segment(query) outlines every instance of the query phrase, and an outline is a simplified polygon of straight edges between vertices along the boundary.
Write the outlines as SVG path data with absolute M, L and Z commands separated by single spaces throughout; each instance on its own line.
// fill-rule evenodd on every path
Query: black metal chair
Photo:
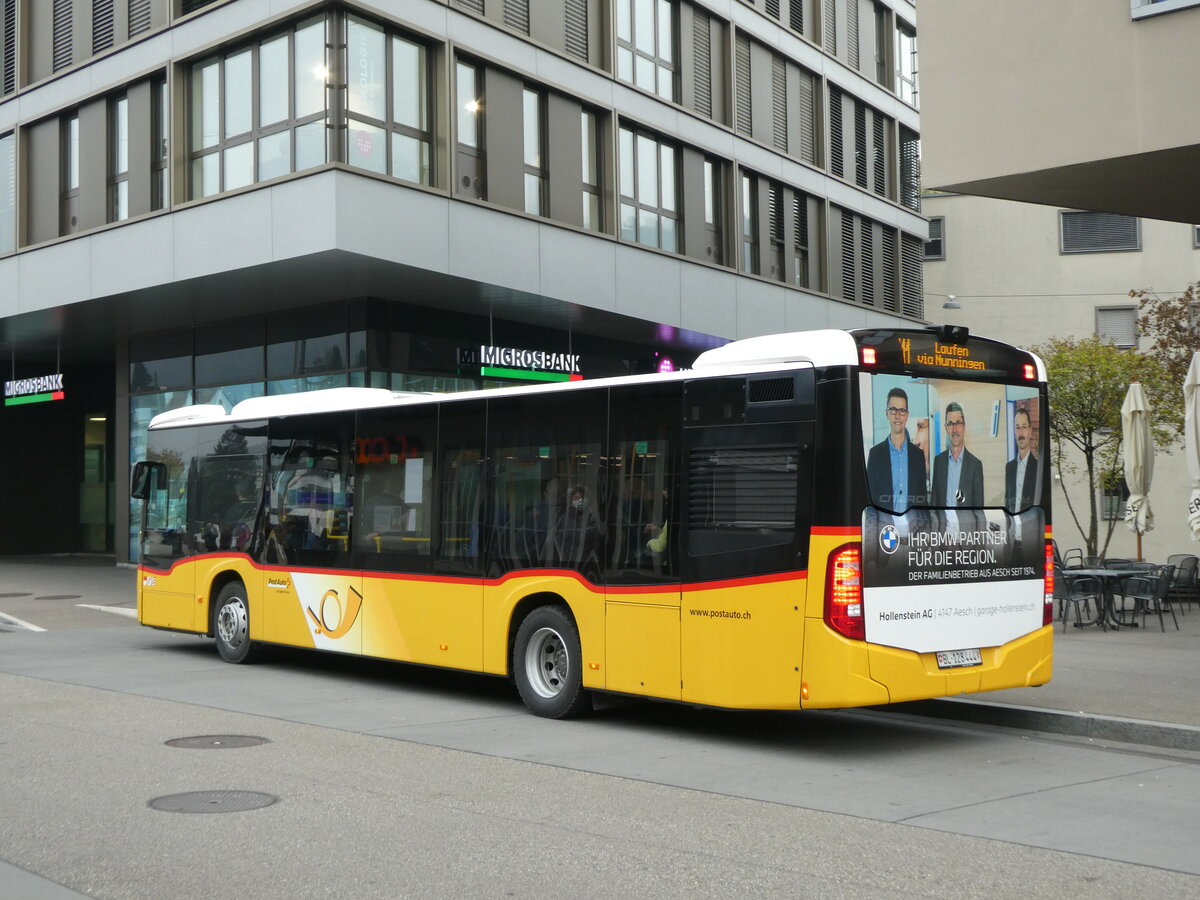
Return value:
M 1103 557 L 1097 556 L 1083 556 L 1080 568 L 1105 568 Z
M 1144 629 L 1147 612 L 1158 615 L 1161 630 L 1165 632 L 1163 615 L 1164 607 L 1170 614 L 1178 631 L 1178 620 L 1168 598 L 1175 566 L 1167 565 L 1159 568 L 1157 572 L 1150 572 L 1129 577 L 1124 583 L 1121 593 L 1125 600 L 1134 600 L 1134 606 L 1130 617 L 1140 612 Z
M 1190 605 L 1195 602 L 1200 602 L 1200 584 L 1197 577 L 1197 570 L 1200 559 L 1193 555 L 1179 554 L 1168 556 L 1167 563 L 1176 567 L 1168 597 L 1172 606 L 1179 603 L 1181 612 L 1185 611 L 1184 604 Z
M 1104 591 L 1102 581 L 1094 576 L 1083 575 L 1069 576 L 1060 567 L 1055 567 L 1054 576 L 1054 597 L 1059 603 L 1064 632 L 1066 631 L 1068 618 L 1068 607 L 1074 610 L 1076 627 L 1099 623 L 1107 632 Z
M 1083 568 L 1083 556 L 1082 552 L 1078 547 L 1066 550 L 1062 557 L 1062 569 Z

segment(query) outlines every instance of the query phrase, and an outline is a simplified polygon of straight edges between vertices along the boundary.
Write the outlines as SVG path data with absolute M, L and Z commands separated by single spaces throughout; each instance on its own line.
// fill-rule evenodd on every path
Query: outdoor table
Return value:
M 1146 567 L 1130 567 L 1128 568 L 1082 568 L 1065 570 L 1064 574 L 1069 578 L 1076 576 L 1091 576 L 1100 580 L 1103 590 L 1103 620 L 1098 617 L 1098 621 L 1105 621 L 1115 629 L 1123 626 L 1138 627 L 1132 613 L 1127 619 L 1122 617 L 1123 610 L 1117 610 L 1114 599 L 1115 589 L 1123 579 L 1145 573 Z

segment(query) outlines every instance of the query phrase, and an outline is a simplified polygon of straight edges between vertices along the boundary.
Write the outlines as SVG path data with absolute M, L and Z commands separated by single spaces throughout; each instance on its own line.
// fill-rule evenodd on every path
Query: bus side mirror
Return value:
M 163 462 L 140 461 L 133 466 L 130 481 L 130 496 L 134 499 L 144 500 L 149 496 L 152 486 L 156 481 L 160 485 L 167 485 L 167 471 L 166 466 Z

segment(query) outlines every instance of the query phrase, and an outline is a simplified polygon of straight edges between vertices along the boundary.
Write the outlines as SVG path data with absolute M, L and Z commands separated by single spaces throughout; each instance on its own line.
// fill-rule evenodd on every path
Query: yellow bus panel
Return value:
M 606 605 L 606 644 L 608 648 L 605 685 L 607 690 L 677 700 L 681 699 L 680 678 L 680 611 L 678 606 L 645 604 L 610 600 Z
M 384 577 L 367 575 L 364 579 L 363 596 L 363 654 L 370 656 L 479 671 L 483 664 L 483 587 L 481 581 L 455 582 Z
M 681 618 L 683 701 L 730 708 L 795 709 L 799 707 L 805 580 L 793 572 L 785 578 L 753 583 L 716 586 L 703 590 L 686 590 L 682 596 Z

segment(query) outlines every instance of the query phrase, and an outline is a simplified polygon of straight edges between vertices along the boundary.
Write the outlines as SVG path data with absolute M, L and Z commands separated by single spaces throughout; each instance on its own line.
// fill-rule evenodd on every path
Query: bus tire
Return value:
M 579 716 L 590 709 L 590 696 L 582 685 L 582 657 L 578 630 L 567 610 L 559 606 L 543 606 L 532 611 L 521 623 L 514 642 L 513 659 L 514 676 L 519 694 L 529 710 L 539 716 L 558 719 Z
M 259 648 L 249 637 L 249 614 L 245 588 L 240 581 L 234 581 L 225 585 L 217 596 L 213 621 L 213 631 L 219 655 L 227 662 L 238 664 L 252 662 L 258 655 Z

